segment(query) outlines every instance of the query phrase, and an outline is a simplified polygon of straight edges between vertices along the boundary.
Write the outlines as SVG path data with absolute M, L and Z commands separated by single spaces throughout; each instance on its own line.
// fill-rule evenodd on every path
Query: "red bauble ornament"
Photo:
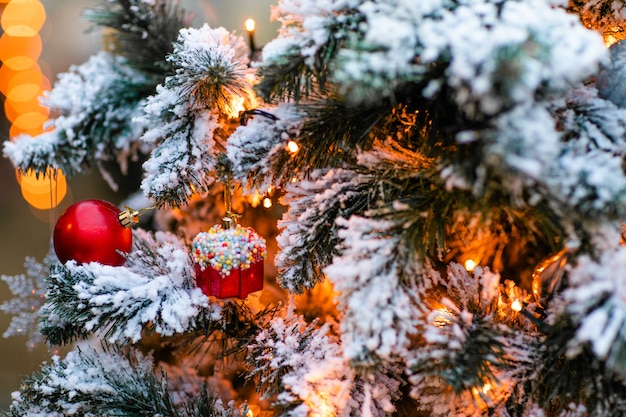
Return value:
M 131 229 L 123 227 L 118 219 L 118 215 L 121 211 L 118 207 L 106 201 L 93 199 L 80 201 L 68 207 L 58 219 L 53 233 L 53 245 L 58 258 L 63 263 L 74 259 L 78 264 L 96 262 L 106 265 L 119 266 L 124 264 L 125 258 L 116 251 L 128 253 L 131 249 L 132 241 L 132 233 Z
M 264 260 L 266 256 L 266 247 L 265 240 L 258 235 L 252 228 L 245 228 L 238 225 L 233 228 L 223 228 L 219 225 L 215 225 L 207 232 L 201 232 L 195 237 L 192 247 L 192 255 L 194 260 L 196 272 L 196 284 L 206 295 L 221 298 L 237 297 L 243 300 L 250 293 L 262 290 L 264 275 Z

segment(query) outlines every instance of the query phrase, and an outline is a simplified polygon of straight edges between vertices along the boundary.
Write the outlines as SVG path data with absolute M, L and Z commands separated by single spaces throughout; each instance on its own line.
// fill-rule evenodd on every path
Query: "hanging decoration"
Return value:
M 132 229 L 123 226 L 117 217 L 121 211 L 117 206 L 104 200 L 88 199 L 73 204 L 64 211 L 57 221 L 53 235 L 53 246 L 59 260 L 63 263 L 73 260 L 80 264 L 94 262 L 112 266 L 122 266 L 125 262 L 125 258 L 121 253 L 129 253 L 132 245 Z
M 208 296 L 215 296 L 219 298 L 236 297 L 244 300 L 250 293 L 263 290 L 264 260 L 266 256 L 266 241 L 251 228 L 238 225 L 234 226 L 231 221 L 225 219 L 224 226 L 218 225 L 213 226 L 206 232 L 199 233 L 195 238 L 192 245 L 192 253 L 195 264 L 197 285 Z
M 194 239 L 192 245 L 192 256 L 194 261 L 196 273 L 196 284 L 206 295 L 221 298 L 236 297 L 243 300 L 249 294 L 263 289 L 264 269 L 264 261 L 267 255 L 265 239 L 258 235 L 252 228 L 239 226 L 236 220 L 238 215 L 232 211 L 231 193 L 230 188 L 231 176 L 229 171 L 224 177 L 224 198 L 226 213 L 222 225 L 215 225 L 206 232 L 200 232 Z

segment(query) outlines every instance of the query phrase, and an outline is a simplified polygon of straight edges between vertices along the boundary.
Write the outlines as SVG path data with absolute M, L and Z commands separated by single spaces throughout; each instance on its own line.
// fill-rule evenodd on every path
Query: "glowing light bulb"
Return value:
M 511 309 L 514 311 L 519 312 L 521 311 L 523 307 L 522 303 L 518 300 L 516 298 L 511 305 Z
M 295 154 L 297 151 L 298 153 L 299 148 L 298 144 L 294 141 L 289 141 L 287 145 L 287 148 L 290 153 Z
M 255 30 L 255 21 L 252 19 L 250 18 L 245 21 L 245 25 L 246 31 L 251 32 Z
M 248 32 L 249 42 L 249 46 L 251 53 L 255 53 L 256 47 L 254 37 L 255 25 L 255 21 L 252 19 L 247 19 L 245 22 L 246 31 Z
M 467 271 L 472 272 L 475 268 L 477 265 L 477 264 L 474 260 L 470 259 L 467 259 L 464 264 L 464 266 Z
M 263 200 L 263 206 L 266 208 L 271 208 L 273 204 L 271 199 L 267 197 Z

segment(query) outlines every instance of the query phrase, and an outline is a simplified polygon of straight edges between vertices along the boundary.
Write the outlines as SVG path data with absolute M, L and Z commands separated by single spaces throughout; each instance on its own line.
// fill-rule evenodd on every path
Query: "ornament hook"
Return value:
M 143 213 L 149 210 L 157 208 L 154 206 L 137 210 L 132 209 L 128 206 L 125 206 L 125 210 L 121 211 L 118 215 L 118 219 L 121 225 L 126 228 L 130 228 L 134 225 L 139 223 L 139 216 Z

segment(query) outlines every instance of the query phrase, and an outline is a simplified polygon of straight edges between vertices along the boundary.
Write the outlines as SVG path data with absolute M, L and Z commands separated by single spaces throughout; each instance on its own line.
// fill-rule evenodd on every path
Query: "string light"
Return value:
M 464 264 L 465 269 L 469 272 L 471 272 L 474 270 L 477 265 L 477 264 L 474 260 L 470 259 L 467 259 Z
M 249 47 L 252 55 L 256 50 L 256 47 L 254 38 L 255 28 L 255 21 L 250 18 L 245 21 L 245 26 L 247 33 L 248 31 L 249 43 Z
M 523 306 L 519 299 L 515 299 L 511 305 L 511 309 L 514 311 L 519 312 L 522 310 Z
M 287 148 L 290 153 L 295 154 L 297 151 L 298 153 L 299 148 L 298 144 L 294 141 L 289 141 L 287 145 Z
M 271 208 L 273 204 L 271 198 L 267 197 L 265 199 L 264 197 L 263 204 L 264 208 Z

